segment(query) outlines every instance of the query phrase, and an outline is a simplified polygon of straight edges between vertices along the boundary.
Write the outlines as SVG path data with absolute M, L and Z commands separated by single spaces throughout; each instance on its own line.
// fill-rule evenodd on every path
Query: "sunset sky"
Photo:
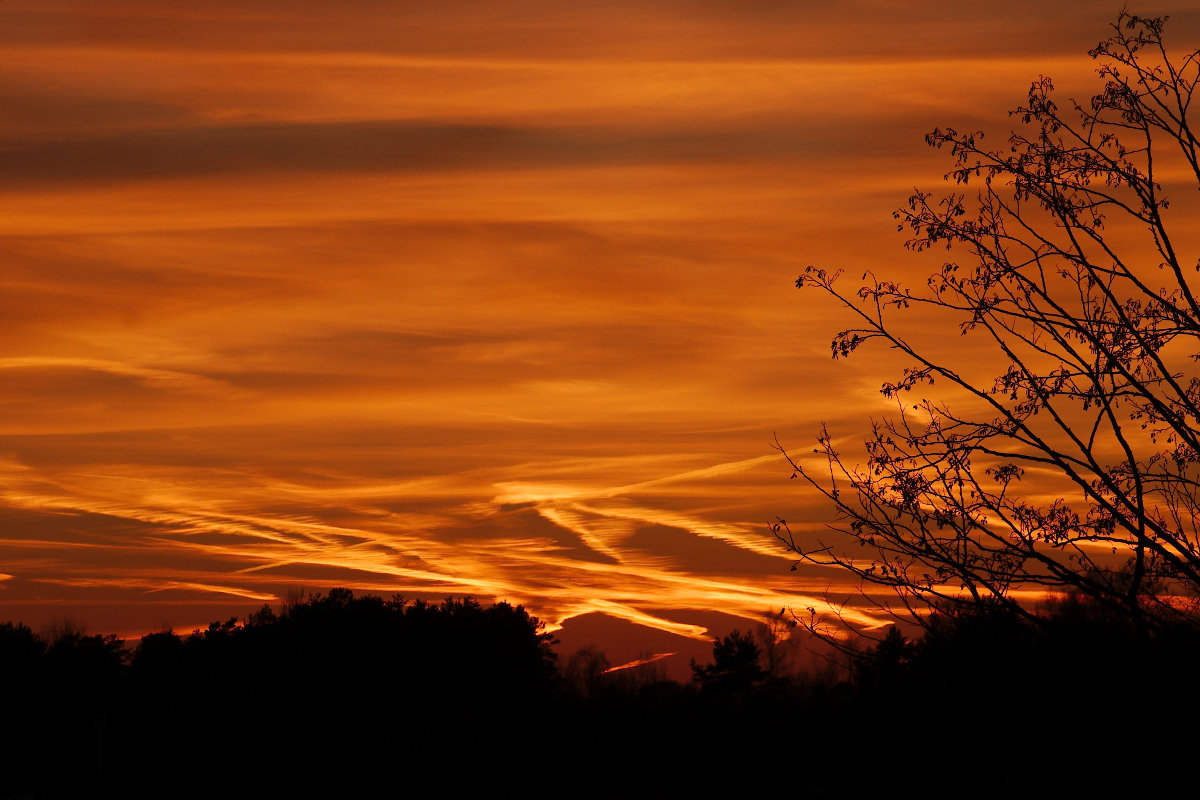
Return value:
M 828 341 L 843 319 L 829 303 L 793 288 L 806 264 L 917 278 L 945 257 L 907 254 L 890 214 L 916 186 L 937 189 L 948 162 L 922 142 L 935 125 L 987 129 L 1001 142 L 1032 79 L 1051 74 L 1062 97 L 1087 97 L 1098 86 L 1087 50 L 1106 35 L 1121 1 L 852 2 L 675 0 L 412 2 L 401 0 L 182 2 L 3 0 L 0 16 L 0 617 L 39 625 L 65 615 L 128 637 L 167 625 L 183 631 L 306 591 L 332 588 L 437 599 L 453 594 L 523 604 L 569 642 L 591 640 L 633 657 L 632 631 L 651 632 L 637 647 L 699 653 L 712 633 L 852 587 L 842 574 L 792 565 L 766 526 L 779 515 L 805 536 L 821 532 L 830 509 L 795 483 L 772 440 L 807 453 L 822 420 L 849 442 L 891 405 L 878 394 L 889 354 L 832 362 Z M 1166 37 L 1194 48 L 1200 29 L 1196 2 L 1161 2 L 1131 11 L 1173 15 Z

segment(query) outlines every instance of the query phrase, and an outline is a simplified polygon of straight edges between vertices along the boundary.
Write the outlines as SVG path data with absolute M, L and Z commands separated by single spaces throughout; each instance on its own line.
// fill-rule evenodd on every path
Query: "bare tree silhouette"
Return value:
M 835 542 L 805 540 L 780 519 L 773 531 L 804 562 L 840 566 L 871 586 L 893 589 L 900 601 L 887 604 L 897 615 L 921 620 L 926 609 L 998 604 L 1022 616 L 1034 613 L 1015 600 L 1015 587 L 1079 593 L 1149 632 L 1197 609 L 1193 600 L 1200 588 L 1200 385 L 1195 364 L 1200 355 L 1200 302 L 1195 284 L 1194 211 L 1170 216 L 1164 182 L 1200 188 L 1200 144 L 1193 123 L 1200 51 L 1175 52 L 1162 39 L 1166 20 L 1120 12 L 1111 35 L 1090 52 L 1104 85 L 1090 101 L 1058 107 L 1049 77 L 1033 81 L 1026 104 L 1012 112 L 1020 126 L 1000 147 L 988 147 L 982 133 L 939 128 L 926 136 L 931 147 L 948 149 L 955 165 L 945 177 L 957 187 L 943 197 L 918 190 L 894 216 L 912 235 L 906 246 L 919 252 L 941 245 L 965 257 L 942 264 L 919 290 L 867 273 L 859 287 L 844 289 L 837 271 L 808 267 L 796 285 L 834 298 L 856 321 L 832 340 L 833 357 L 845 358 L 867 343 L 883 342 L 907 363 L 880 390 L 900 405 L 897 418 L 873 422 L 863 466 L 853 462 L 823 427 L 811 463 L 789 455 L 795 473 L 827 498 L 838 511 L 834 528 L 848 536 Z M 952 321 L 963 337 L 952 353 L 901 326 L 917 310 Z

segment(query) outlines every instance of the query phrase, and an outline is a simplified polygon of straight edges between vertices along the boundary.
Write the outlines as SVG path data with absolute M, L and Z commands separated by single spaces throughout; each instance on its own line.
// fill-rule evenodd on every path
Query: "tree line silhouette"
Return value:
M 6 688 L 0 797 L 58 797 L 100 791 L 137 797 L 324 796 L 371 791 L 387 796 L 522 787 L 527 794 L 595 794 L 618 789 L 739 787 L 745 764 L 793 768 L 796 793 L 853 797 L 848 774 L 861 786 L 888 786 L 902 796 L 921 792 L 912 771 L 988 791 L 1028 788 L 1045 770 L 1076 790 L 1102 775 L 1104 787 L 1178 786 L 1186 774 L 1168 768 L 1191 744 L 1188 736 L 1161 733 L 1200 707 L 1188 676 L 1200 653 L 1200 634 L 1191 626 L 1152 635 L 1085 597 L 1073 596 L 1042 606 L 1032 621 L 1001 606 L 946 610 L 934 616 L 916 640 L 893 626 L 871 647 L 845 650 L 841 668 L 789 665 L 785 653 L 806 631 L 781 625 L 731 633 L 714 641 L 712 662 L 693 665 L 689 684 L 668 680 L 659 662 L 613 671 L 601 649 L 587 646 L 559 663 L 549 634 L 522 607 L 454 599 L 439 604 L 364 596 L 336 589 L 181 635 L 168 631 L 147 634 L 132 648 L 115 636 L 88 635 L 69 624 L 42 637 L 20 623 L 0 623 L 0 678 Z M 1168 769 L 1102 772 L 1109 741 L 1129 745 L 1133 733 Z
M 0 626 L 0 677 L 12 695 L 0 747 L 10 762 L 0 794 L 18 792 L 54 795 L 97 786 L 117 787 L 133 793 L 206 795 L 211 788 L 253 794 L 283 789 L 352 784 L 368 776 L 371 783 L 397 783 L 405 776 L 388 774 L 393 768 L 432 769 L 446 763 L 436 752 L 465 729 L 510 718 L 550 697 L 556 676 L 555 654 L 535 618 L 503 602 L 486 608 L 472 600 L 448 600 L 439 605 L 357 596 L 343 588 L 274 610 L 266 606 L 243 620 L 229 619 L 183 637 L 168 631 L 149 634 L 130 650 L 115 636 L 88 636 L 72 630 L 47 643 L 27 627 L 10 623 Z

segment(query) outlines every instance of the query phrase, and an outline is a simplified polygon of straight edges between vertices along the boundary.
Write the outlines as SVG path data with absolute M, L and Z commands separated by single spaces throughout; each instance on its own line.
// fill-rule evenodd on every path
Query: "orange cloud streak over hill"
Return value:
M 803 452 L 823 419 L 849 438 L 886 409 L 873 372 L 887 354 L 843 365 L 827 358 L 836 315 L 801 303 L 791 284 L 806 263 L 924 275 L 929 262 L 903 253 L 889 215 L 916 183 L 932 187 L 945 164 L 923 147 L 921 135 L 938 123 L 1006 130 L 1004 115 L 1038 73 L 1054 74 L 1065 95 L 1089 93 L 1088 50 L 1116 11 L 1089 3 L 847 4 L 654 2 L 582 3 L 210 3 L 200 6 L 12 0 L 0 5 L 0 204 L 0 569 L 0 618 L 84 617 L 95 630 L 143 631 L 167 624 L 187 628 L 301 591 L 332 588 L 435 597 L 461 593 L 524 604 L 553 629 L 595 612 L 693 640 L 712 635 L 695 611 L 750 619 L 856 592 L 837 572 L 797 571 L 765 525 L 781 514 L 800 532 L 819 533 L 829 510 L 796 491 L 772 438 Z M 1174 34 L 1200 31 L 1196 10 L 1179 3 Z M 849 606 L 846 616 L 870 624 L 870 611 Z

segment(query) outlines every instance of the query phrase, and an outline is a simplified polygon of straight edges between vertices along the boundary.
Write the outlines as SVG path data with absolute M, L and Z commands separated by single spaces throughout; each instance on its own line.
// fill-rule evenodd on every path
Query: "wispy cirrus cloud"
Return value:
M 955 3 L 723 4 L 670 0 L 586 4 L 485 2 L 317 4 L 215 1 L 201 6 L 67 0 L 5 0 L 0 14 L 0 158 L 0 317 L 0 555 L 6 606 L 48 614 L 70 607 L 96 611 L 94 626 L 159 627 L 163 608 L 191 624 L 259 600 L 340 584 L 363 591 L 473 595 L 523 602 L 555 627 L 595 613 L 695 640 L 708 632 L 687 610 L 757 619 L 766 609 L 821 607 L 824 595 L 854 596 L 840 574 L 790 564 L 765 522 L 784 515 L 809 540 L 821 535 L 830 515 L 818 497 L 798 492 L 772 442 L 803 452 L 824 419 L 851 443 L 871 416 L 893 412 L 878 393 L 878 372 L 893 368 L 891 352 L 833 363 L 827 342 L 847 318 L 792 286 L 807 263 L 843 267 L 850 278 L 871 267 L 919 284 L 930 265 L 903 251 L 890 214 L 916 184 L 935 188 L 945 165 L 920 139 L 934 125 L 1005 130 L 1032 77 L 1051 72 L 1065 93 L 1086 97 L 1094 77 L 1084 53 L 1111 21 L 1091 3 Z M 1175 3 L 1175 30 L 1200 30 L 1196 9 Z M 933 320 L 917 320 L 917 333 L 956 348 Z M 871 625 L 863 606 L 844 612 Z

